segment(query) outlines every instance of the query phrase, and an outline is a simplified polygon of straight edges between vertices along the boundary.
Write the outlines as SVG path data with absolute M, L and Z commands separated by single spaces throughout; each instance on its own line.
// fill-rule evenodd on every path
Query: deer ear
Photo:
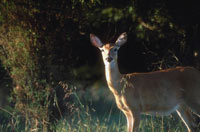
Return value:
M 93 34 L 90 34 L 90 40 L 92 44 L 98 48 L 102 47 L 103 45 L 103 44 L 99 38 Z
M 125 32 L 121 34 L 118 38 L 115 43 L 116 45 L 121 46 L 125 43 L 126 43 L 127 39 L 127 33 Z

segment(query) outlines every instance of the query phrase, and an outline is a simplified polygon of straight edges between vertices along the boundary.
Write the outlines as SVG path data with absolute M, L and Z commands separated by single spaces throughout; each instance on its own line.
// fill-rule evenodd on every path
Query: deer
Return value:
M 125 115 L 127 122 L 127 132 L 139 132 L 140 116 L 141 114 L 160 115 L 166 116 L 172 114 L 170 113 L 176 112 L 179 116 L 187 128 L 188 132 L 196 132 L 198 125 L 193 117 L 193 113 L 200 117 L 200 72 L 196 69 L 192 67 L 179 67 L 156 71 L 152 72 L 120 74 L 117 60 L 118 58 L 118 52 L 121 46 L 127 42 L 127 33 L 123 32 L 117 39 L 114 43 L 102 43 L 100 39 L 94 34 L 90 34 L 90 40 L 92 44 L 96 47 L 100 49 L 105 67 L 105 73 L 107 84 L 110 90 L 114 96 L 117 106 Z M 130 61 L 135 61 L 133 60 L 130 59 Z

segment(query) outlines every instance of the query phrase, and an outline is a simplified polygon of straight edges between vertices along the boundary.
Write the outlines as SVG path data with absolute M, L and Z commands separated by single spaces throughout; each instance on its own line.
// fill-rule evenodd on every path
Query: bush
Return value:
M 47 125 L 49 122 L 49 115 L 52 113 L 49 111 L 50 101 L 50 96 L 52 93 L 52 89 L 50 85 L 46 81 L 41 79 L 39 75 L 41 74 L 39 69 L 37 52 L 34 51 L 39 50 L 36 48 L 37 44 L 35 36 L 32 35 L 30 31 L 27 31 L 19 27 L 10 27 L 2 26 L 0 30 L 1 34 L 0 33 L 1 52 L 0 50 L 1 55 L 0 55 L 2 63 L 9 73 L 12 79 L 14 84 L 14 88 L 12 94 L 12 101 L 15 105 L 16 111 L 14 112 L 16 117 L 20 113 L 22 118 L 25 123 L 25 132 L 34 129 L 42 129 L 47 132 Z

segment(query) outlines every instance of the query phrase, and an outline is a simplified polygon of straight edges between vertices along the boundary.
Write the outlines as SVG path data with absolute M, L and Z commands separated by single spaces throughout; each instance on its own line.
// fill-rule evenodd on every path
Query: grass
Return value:
M 73 118 L 71 121 L 66 119 L 63 119 L 56 124 L 56 132 L 126 132 L 126 122 L 125 117 L 122 116 L 122 113 L 119 113 L 121 117 L 117 120 L 110 121 L 106 119 L 102 120 L 99 119 L 95 117 L 92 118 L 91 116 L 84 118 L 80 119 L 76 118 L 78 119 Z M 173 117 L 155 117 L 157 118 L 150 116 L 142 116 L 142 119 L 140 125 L 140 132 L 186 132 L 186 129 L 180 120 L 178 121 L 173 120 L 175 119 L 170 119 Z
M 98 109 L 94 110 L 95 109 L 91 110 L 92 108 L 87 105 L 83 105 L 79 98 L 77 94 L 74 95 L 77 99 L 80 107 L 76 113 L 72 117 L 64 118 L 59 121 L 55 124 L 54 125 L 54 129 L 58 132 L 126 132 L 126 119 L 122 112 L 114 110 L 116 108 L 115 106 L 111 107 L 109 111 L 104 110 L 106 111 L 104 113 L 96 114 Z M 156 116 L 142 115 L 141 117 L 140 128 L 140 132 L 187 132 L 186 128 L 180 119 L 176 115 L 172 116 L 172 115 L 164 117 L 160 116 Z
M 126 119 L 122 112 L 121 113 L 118 109 L 117 111 L 114 103 L 107 112 L 106 110 L 106 106 L 104 112 L 98 112 L 98 109 L 93 109 L 88 104 L 84 105 L 79 98 L 77 94 L 74 94 L 78 106 L 79 106 L 75 111 L 73 115 L 63 115 L 63 118 L 56 121 L 56 123 L 52 124 L 49 128 L 55 132 L 126 132 Z M 140 132 L 186 132 L 187 130 L 186 128 L 180 119 L 175 119 L 179 117 L 175 116 L 169 116 L 165 117 L 157 116 L 142 115 L 141 117 L 140 128 Z M 1 118 L 0 125 L 0 132 L 25 132 L 25 131 L 22 126 L 25 124 L 20 124 L 19 121 L 18 121 L 13 118 L 12 120 L 10 119 L 12 115 L 5 111 L 4 112 L 1 108 L 0 113 L 0 120 Z M 101 104 L 101 107 L 104 107 L 103 104 Z M 13 130 L 12 126 L 16 127 Z

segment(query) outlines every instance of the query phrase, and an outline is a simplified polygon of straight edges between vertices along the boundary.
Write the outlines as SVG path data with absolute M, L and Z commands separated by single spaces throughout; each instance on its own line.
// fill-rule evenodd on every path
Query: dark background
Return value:
M 33 45 L 31 53 L 33 58 L 37 58 L 37 63 L 39 70 L 40 78 L 47 80 L 51 83 L 52 79 L 57 82 L 63 80 L 79 80 L 91 83 L 104 77 L 104 68 L 100 53 L 97 48 L 93 47 L 90 42 L 89 34 L 94 33 L 104 42 L 115 42 L 116 38 L 123 32 L 128 32 L 128 42 L 119 50 L 119 68 L 122 73 L 155 71 L 155 70 L 178 66 L 193 66 L 199 69 L 199 55 L 200 29 L 199 24 L 200 10 L 198 1 L 162 0 L 130 0 L 125 1 L 119 0 L 102 1 L 98 0 L 90 1 L 66 1 L 62 0 L 56 1 L 51 0 L 45 1 L 29 1 L 18 0 L 14 1 L 7 1 L 1 2 L 1 17 L 0 22 L 1 26 L 8 30 L 12 27 L 20 27 L 29 31 L 33 38 L 34 33 L 38 44 L 34 47 Z M 5 69 L 5 65 L 1 62 L 1 80 L 7 77 L 10 71 Z M 49 74 L 50 71 L 53 75 L 53 79 Z M 7 43 L 2 41 L 1 46 Z M 5 32 L 1 37 L 5 38 Z M 196 57 L 193 53 L 197 53 Z

